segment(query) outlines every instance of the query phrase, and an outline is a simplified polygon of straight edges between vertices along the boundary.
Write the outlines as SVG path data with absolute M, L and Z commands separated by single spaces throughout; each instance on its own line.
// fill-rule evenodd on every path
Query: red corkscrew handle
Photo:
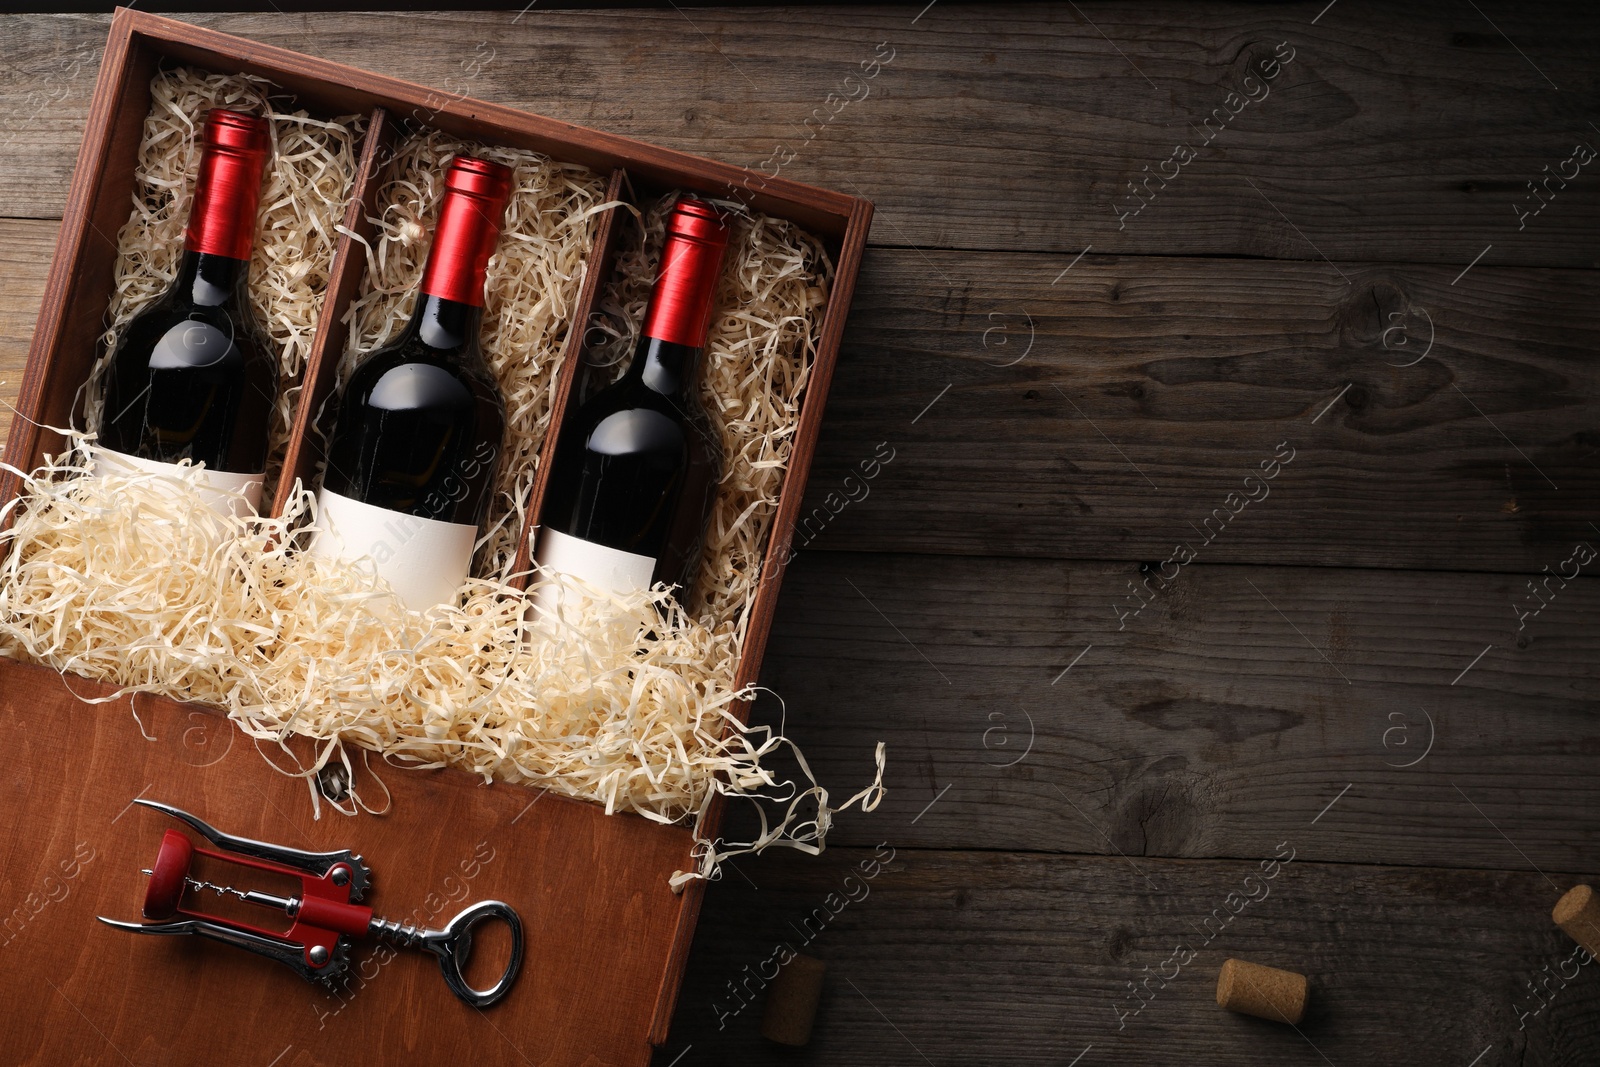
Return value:
M 177 913 L 192 863 L 193 846 L 186 836 L 179 831 L 168 829 L 163 836 L 147 887 L 142 912 L 145 918 L 153 920 L 167 919 Z

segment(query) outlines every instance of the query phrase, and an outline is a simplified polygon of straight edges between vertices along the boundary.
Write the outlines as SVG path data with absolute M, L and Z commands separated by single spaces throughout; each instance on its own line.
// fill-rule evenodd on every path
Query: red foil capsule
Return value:
M 186 250 L 248 261 L 251 253 L 265 163 L 271 147 L 267 119 L 227 109 L 212 109 L 206 114 L 194 203 L 188 221 L 185 244 Z
M 512 170 L 492 161 L 460 156 L 453 159 L 447 171 L 439 218 L 421 285 L 422 293 L 474 306 L 483 306 L 487 263 L 495 248 L 511 189 Z
M 643 330 L 643 335 L 697 349 L 705 346 L 712 303 L 729 234 L 725 213 L 703 200 L 687 197 L 679 200 L 668 217 L 660 270 L 647 310 Z

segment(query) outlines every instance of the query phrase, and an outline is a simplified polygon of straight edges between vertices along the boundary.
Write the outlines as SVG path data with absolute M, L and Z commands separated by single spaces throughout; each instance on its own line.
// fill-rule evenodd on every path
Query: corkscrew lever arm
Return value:
M 326 980 L 325 976 L 307 966 L 300 946 L 288 942 L 281 938 L 266 937 L 249 930 L 200 918 L 187 918 L 151 923 L 131 922 L 96 916 L 102 923 L 131 933 L 161 935 L 176 935 L 193 934 L 250 951 L 285 964 L 310 981 Z M 330 977 L 336 978 L 342 975 L 341 971 Z
M 189 812 L 159 801 L 135 797 L 134 803 L 162 812 L 188 825 L 213 845 L 242 856 L 284 865 L 320 878 L 325 876 L 336 866 L 342 864 L 349 868 L 349 901 L 360 902 L 370 884 L 370 872 L 360 856 L 349 850 L 311 852 L 224 833 Z

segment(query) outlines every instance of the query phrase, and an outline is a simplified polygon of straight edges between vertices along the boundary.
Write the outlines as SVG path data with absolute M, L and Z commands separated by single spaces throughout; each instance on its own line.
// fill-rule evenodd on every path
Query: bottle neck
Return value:
M 261 189 L 265 157 L 263 153 L 236 150 L 227 146 L 207 145 L 202 151 L 193 199 L 185 235 L 185 251 L 248 261 L 251 255 Z
M 466 359 L 481 358 L 478 340 L 483 311 L 482 307 L 430 293 L 419 293 L 417 305 L 409 324 L 409 330 L 421 344 L 442 354 Z
M 652 290 L 629 375 L 646 387 L 665 396 L 690 400 L 702 351 L 707 341 L 712 306 L 727 235 L 719 220 L 714 227 L 680 205 L 669 220 L 658 273 Z
M 698 350 L 706 345 L 711 309 L 724 248 L 722 243 L 673 234 L 668 237 L 663 249 L 660 269 L 647 307 L 642 335 Z
M 698 348 L 655 337 L 641 337 L 627 375 L 653 392 L 676 399 L 691 399 L 702 351 Z
M 187 248 L 180 262 L 173 290 L 180 298 L 193 305 L 207 307 L 223 306 L 233 300 L 240 284 L 246 279 L 249 265 L 248 260 L 193 250 Z
M 423 272 L 417 304 L 411 323 L 411 331 L 425 346 L 443 352 L 478 353 L 477 339 L 482 317 L 487 265 L 496 243 L 503 204 L 486 206 L 484 197 L 453 188 L 445 191 L 433 240 Z
M 435 297 L 456 303 L 482 306 L 488 264 L 499 234 L 499 213 L 503 211 L 503 203 L 493 210 L 486 208 L 483 198 L 455 190 L 447 190 L 441 204 L 439 218 L 420 286 L 423 297 Z

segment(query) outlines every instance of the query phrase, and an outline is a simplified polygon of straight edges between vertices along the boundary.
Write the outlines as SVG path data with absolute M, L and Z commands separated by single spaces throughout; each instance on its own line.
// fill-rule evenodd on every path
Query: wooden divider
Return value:
M 349 331 L 345 318 L 350 302 L 357 292 L 367 264 L 366 247 L 348 234 L 356 233 L 365 241 L 371 241 L 377 192 L 397 136 L 396 125 L 386 108 L 376 107 L 371 113 L 342 226 L 346 232 L 339 236 L 313 338 L 313 344 L 302 375 L 301 390 L 270 514 L 278 517 L 288 505 L 298 483 L 309 485 L 322 458 L 320 442 L 312 431 L 321 408 L 334 387 Z
M 614 263 L 616 239 L 620 230 L 617 216 L 622 207 L 610 207 L 602 214 L 585 267 L 585 275 L 562 349 L 556 379 L 556 388 L 545 438 L 541 443 L 536 474 L 530 492 L 525 521 L 515 557 L 511 584 L 520 590 L 526 587 L 535 537 L 560 427 L 569 406 L 581 368 L 587 330 Z M 626 173 L 621 167 L 611 173 L 605 198 L 608 203 L 621 201 L 626 183 Z

